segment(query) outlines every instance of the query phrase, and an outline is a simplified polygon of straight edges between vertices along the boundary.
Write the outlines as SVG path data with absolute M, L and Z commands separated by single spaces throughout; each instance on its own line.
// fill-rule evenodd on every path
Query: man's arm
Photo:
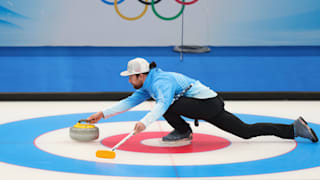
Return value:
M 137 90 L 130 96 L 122 100 L 108 108 L 104 110 L 98 112 L 88 117 L 87 120 L 88 120 L 92 123 L 94 123 L 98 122 L 101 118 L 105 118 L 106 120 L 108 118 L 124 112 L 150 98 L 150 95 L 146 92 L 142 90 Z
M 167 110 L 173 101 L 174 94 L 175 88 L 174 90 L 174 85 L 171 83 L 166 81 L 164 82 L 158 83 L 154 86 L 154 90 L 156 98 L 156 103 L 154 107 L 140 122 L 142 123 L 147 127 L 162 116 Z

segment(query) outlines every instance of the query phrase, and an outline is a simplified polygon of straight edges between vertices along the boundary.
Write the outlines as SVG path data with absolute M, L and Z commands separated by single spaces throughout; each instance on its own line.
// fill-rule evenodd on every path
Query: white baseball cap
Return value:
M 127 70 L 120 73 L 121 76 L 129 76 L 131 75 L 144 73 L 149 72 L 149 65 L 148 61 L 147 61 L 143 58 L 138 57 L 138 58 L 133 59 L 128 62 L 127 66 Z

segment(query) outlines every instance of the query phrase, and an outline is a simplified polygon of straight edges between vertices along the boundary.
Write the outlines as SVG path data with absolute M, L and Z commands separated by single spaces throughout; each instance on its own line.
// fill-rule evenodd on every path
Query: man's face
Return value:
M 141 73 L 139 76 L 135 75 L 130 75 L 129 78 L 129 84 L 130 82 L 135 89 L 139 89 L 143 86 L 144 78 L 143 80 L 143 76 Z

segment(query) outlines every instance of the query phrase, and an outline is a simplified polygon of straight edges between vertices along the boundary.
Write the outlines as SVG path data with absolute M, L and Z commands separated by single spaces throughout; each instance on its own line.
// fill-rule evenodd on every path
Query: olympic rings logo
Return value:
M 110 2 L 106 0 L 100 0 L 104 3 L 108 5 L 114 5 L 115 10 L 118 15 L 122 18 L 126 20 L 131 21 L 137 20 L 144 16 L 147 11 L 148 7 L 149 6 L 151 5 L 153 13 L 160 19 L 168 21 L 173 20 L 177 18 L 183 13 L 185 6 L 186 5 L 190 5 L 195 3 L 199 0 L 193 0 L 189 2 L 185 2 L 185 0 L 174 0 L 178 3 L 181 4 L 181 8 L 179 12 L 174 16 L 170 17 L 165 17 L 161 15 L 156 11 L 155 6 L 158 3 L 162 1 L 160 0 L 151 0 L 151 2 L 148 1 L 150 0 L 137 0 L 141 3 L 145 5 L 144 9 L 142 12 L 142 13 L 135 17 L 128 17 L 123 15 L 119 10 L 118 5 L 125 1 L 123 0 L 114 0 L 114 2 Z

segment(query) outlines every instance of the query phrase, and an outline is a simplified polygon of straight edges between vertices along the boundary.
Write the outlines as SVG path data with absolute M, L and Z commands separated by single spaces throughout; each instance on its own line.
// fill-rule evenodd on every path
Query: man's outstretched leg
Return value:
M 237 117 L 231 113 L 225 110 L 211 120 L 208 121 L 223 130 L 245 139 L 248 139 L 254 137 L 260 136 L 273 135 L 285 139 L 293 139 L 296 137 L 301 137 L 309 139 L 313 142 L 318 142 L 317 136 L 313 130 L 307 125 L 306 120 L 305 122 L 301 116 L 292 124 L 286 124 L 264 123 L 246 124 Z

